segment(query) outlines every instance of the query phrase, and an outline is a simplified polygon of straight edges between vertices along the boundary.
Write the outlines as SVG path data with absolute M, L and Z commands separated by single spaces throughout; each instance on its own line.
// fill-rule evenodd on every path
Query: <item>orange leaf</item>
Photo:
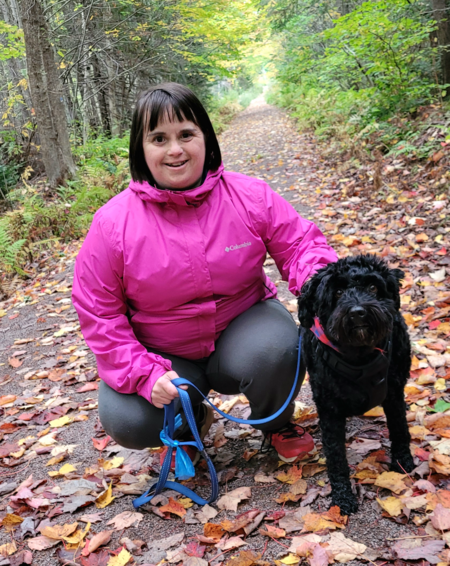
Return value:
M 17 358 L 13 357 L 12 357 L 8 359 L 9 364 L 14 368 L 18 368 L 19 367 L 23 364 L 23 359 L 22 361 Z
M 213 539 L 218 542 L 226 532 L 222 527 L 221 525 L 212 523 L 206 523 L 204 526 L 204 536 Z
M 297 466 L 293 466 L 286 471 L 281 472 L 275 476 L 278 480 L 284 483 L 292 484 L 296 482 L 297 480 L 302 478 L 302 466 L 298 467 Z
M 286 532 L 284 529 L 278 528 L 268 524 L 267 524 L 263 527 L 259 529 L 260 534 L 264 536 L 268 536 L 276 539 L 283 538 L 286 536 Z
M 165 505 L 160 507 L 159 510 L 163 513 L 171 513 L 176 515 L 180 517 L 183 517 L 186 513 L 186 509 L 179 503 L 173 499 L 174 498 L 169 497 L 169 501 L 170 502 Z

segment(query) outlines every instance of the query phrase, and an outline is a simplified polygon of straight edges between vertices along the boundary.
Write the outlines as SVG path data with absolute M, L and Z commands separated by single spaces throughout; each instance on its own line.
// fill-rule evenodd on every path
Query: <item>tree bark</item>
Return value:
M 75 173 L 75 167 L 71 152 L 65 108 L 63 101 L 63 91 L 56 65 L 52 46 L 49 41 L 47 24 L 45 19 L 40 0 L 19 0 L 25 43 L 28 74 L 30 91 L 38 127 L 42 157 L 50 186 L 55 187 L 63 183 Z
M 439 26 L 436 33 L 438 44 L 441 49 L 441 66 L 442 84 L 450 84 L 450 10 L 447 4 L 446 0 L 432 0 L 433 16 Z

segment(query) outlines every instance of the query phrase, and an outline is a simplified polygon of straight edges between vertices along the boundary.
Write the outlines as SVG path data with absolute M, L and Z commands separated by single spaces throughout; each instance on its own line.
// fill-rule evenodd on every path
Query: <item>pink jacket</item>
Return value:
M 201 187 L 185 191 L 160 190 L 145 183 L 131 182 L 128 188 L 97 211 L 76 262 L 73 289 L 73 302 L 78 314 L 83 335 L 97 359 L 99 375 L 111 387 L 121 393 L 137 393 L 150 401 L 153 386 L 157 379 L 171 369 L 171 361 L 147 351 L 146 346 L 189 359 L 203 358 L 213 352 L 215 341 L 233 319 L 259 301 L 276 297 L 276 288 L 265 274 L 263 267 L 267 251 L 272 256 L 292 292 L 297 295 L 304 281 L 321 267 L 338 258 L 314 223 L 301 218 L 295 210 L 263 181 L 236 173 L 224 172 L 222 165 L 215 173 L 209 173 Z

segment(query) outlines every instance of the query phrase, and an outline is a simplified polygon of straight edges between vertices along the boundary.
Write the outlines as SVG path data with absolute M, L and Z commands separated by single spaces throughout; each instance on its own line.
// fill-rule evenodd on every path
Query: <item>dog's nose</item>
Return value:
M 349 312 L 350 318 L 354 323 L 362 322 L 365 318 L 367 313 L 365 308 L 361 306 L 355 306 L 351 308 Z

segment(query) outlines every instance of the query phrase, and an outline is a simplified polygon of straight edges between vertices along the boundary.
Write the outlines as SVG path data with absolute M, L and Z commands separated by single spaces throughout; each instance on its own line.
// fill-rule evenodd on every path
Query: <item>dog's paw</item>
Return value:
M 349 515 L 357 512 L 358 508 L 358 504 L 356 496 L 351 492 L 349 493 L 342 493 L 335 495 L 333 493 L 332 500 L 332 504 L 337 506 L 341 509 L 341 514 L 345 515 Z
M 394 471 L 402 474 L 411 472 L 415 467 L 413 459 L 409 451 L 399 454 L 392 455 L 392 459 L 390 467 L 391 471 Z

